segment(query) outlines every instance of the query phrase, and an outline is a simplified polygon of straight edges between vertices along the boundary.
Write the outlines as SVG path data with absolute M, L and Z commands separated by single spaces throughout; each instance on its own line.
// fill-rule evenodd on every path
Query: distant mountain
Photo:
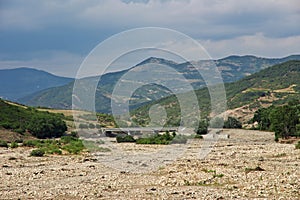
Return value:
M 65 85 L 74 80 L 71 78 L 59 77 L 44 71 L 28 68 L 18 68 L 14 69 L 6 69 L 0 70 L 0 97 L 4 99 L 8 99 L 14 101 L 18 99 L 48 88 L 50 88 Z
M 258 108 L 271 106 L 272 105 L 281 105 L 293 100 L 300 100 L 300 61 L 288 61 L 262 70 L 235 82 L 225 84 L 228 108 L 227 114 L 238 118 L 245 123 L 252 118 L 254 113 Z M 132 112 L 133 119 L 136 119 L 136 123 L 144 125 L 150 120 L 148 114 L 151 106 L 159 104 L 165 107 L 169 115 L 168 118 L 171 125 L 178 125 L 180 113 L 180 109 L 178 101 L 175 95 L 173 95 L 150 103 L 137 109 Z M 210 104 L 210 96 L 206 87 L 195 91 L 198 98 L 201 113 L 207 116 L 210 114 L 211 105 Z M 190 93 L 186 93 L 182 96 L 190 97 Z M 194 113 L 190 113 L 191 117 L 195 115 Z
M 221 73 L 224 82 L 233 82 L 276 64 L 282 63 L 289 60 L 300 60 L 300 55 L 294 55 L 283 58 L 276 59 L 266 58 L 261 58 L 253 56 L 231 56 L 221 59 L 213 61 L 203 60 L 205 61 L 178 63 L 160 58 L 151 57 L 136 65 L 129 69 L 118 72 L 109 73 L 102 76 L 96 92 L 96 109 L 98 112 L 111 113 L 111 102 L 115 100 L 112 98 L 112 94 L 117 82 L 122 77 L 126 79 L 123 75 L 127 74 L 129 72 L 134 77 L 136 77 L 136 82 L 142 81 L 148 78 L 143 76 L 146 74 L 163 78 L 154 84 L 147 85 L 134 92 L 132 100 L 130 102 L 130 108 L 134 109 L 151 102 L 168 96 L 173 92 L 159 85 L 163 82 L 172 85 L 180 85 L 187 81 L 194 89 L 198 89 L 206 85 L 198 70 L 193 67 L 193 64 L 200 67 L 201 70 L 205 70 L 205 67 L 216 64 Z M 73 84 L 72 82 L 64 86 L 47 89 L 18 100 L 24 104 L 34 106 L 42 106 L 54 108 L 61 108 L 70 109 L 72 104 L 71 99 Z M 175 70 L 169 70 L 167 74 L 158 66 L 163 65 Z M 87 80 L 94 81 L 98 79 L 98 77 L 84 78 Z M 187 91 L 186 87 L 176 92 Z M 177 79 L 178 75 L 184 77 L 184 79 Z M 128 78 L 127 80 L 123 80 L 123 82 L 131 82 Z M 145 73 L 141 73 L 141 69 L 143 69 Z M 147 65 L 150 67 L 145 68 Z

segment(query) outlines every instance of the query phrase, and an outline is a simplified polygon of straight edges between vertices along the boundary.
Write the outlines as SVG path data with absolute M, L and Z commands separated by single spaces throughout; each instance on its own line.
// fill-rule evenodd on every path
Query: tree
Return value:
M 203 135 L 207 134 L 208 132 L 208 125 L 207 120 L 203 120 L 199 121 L 199 122 L 198 126 L 196 130 L 196 134 Z
M 27 128 L 30 133 L 38 138 L 46 138 L 59 137 L 63 135 L 63 134 L 67 129 L 67 127 L 64 121 L 59 117 L 54 115 L 50 115 L 42 113 L 40 113 L 33 116 L 28 125 Z
M 295 109 L 295 106 L 285 105 L 283 106 L 277 107 L 272 110 L 270 114 L 271 128 L 275 133 L 275 138 L 278 137 L 285 138 L 285 139 L 293 135 L 296 135 L 296 126 L 299 121 L 297 111 L 297 109 Z
M 258 122 L 258 129 L 261 130 L 269 130 L 271 125 L 270 116 L 270 111 L 271 111 L 273 107 L 268 107 L 270 108 L 261 108 L 255 112 L 254 116 L 252 120 L 252 122 Z
M 224 128 L 242 128 L 242 125 L 240 121 L 233 117 L 228 117 L 228 118 L 224 123 Z

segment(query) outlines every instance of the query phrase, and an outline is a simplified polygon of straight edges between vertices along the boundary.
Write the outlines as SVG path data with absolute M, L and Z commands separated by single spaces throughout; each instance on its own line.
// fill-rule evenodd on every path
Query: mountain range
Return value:
M 65 85 L 73 81 L 75 79 L 57 76 L 56 76 L 47 72 L 40 70 L 29 68 L 18 68 L 14 69 L 6 69 L 0 70 L 0 98 L 16 101 L 19 99 L 32 94 L 39 91 L 49 88 Z
M 5 84 L 1 82 L 0 91 L 0 96 L 12 100 L 16 100 L 20 103 L 32 106 L 38 106 L 65 109 L 70 109 L 72 104 L 72 95 L 74 80 L 68 78 L 58 77 L 42 71 L 20 68 L 22 69 L 8 70 L 14 78 L 7 79 Z M 149 65 L 150 68 L 146 68 L 146 74 L 154 75 L 162 75 L 164 83 L 171 85 L 178 84 L 182 81 L 174 78 L 179 74 L 191 85 L 193 89 L 197 89 L 205 87 L 205 82 L 199 73 L 197 69 L 193 68 L 193 65 L 204 67 L 213 62 L 211 61 L 203 61 L 178 63 L 160 58 L 150 57 L 142 62 L 126 70 L 104 74 L 99 82 L 96 83 L 100 77 L 89 77 L 82 79 L 92 84 L 97 84 L 96 97 L 95 104 L 97 112 L 107 113 L 111 113 L 111 102 L 122 97 L 112 96 L 114 89 L 121 78 L 126 79 L 124 76 L 130 72 L 134 77 L 141 77 L 139 70 L 144 66 Z M 300 55 L 294 55 L 283 58 L 263 58 L 252 56 L 231 56 L 213 61 L 218 68 L 225 83 L 234 82 L 268 67 L 291 60 L 300 60 Z M 130 103 L 130 108 L 135 109 L 156 100 L 168 97 L 174 92 L 160 85 L 163 82 L 159 81 L 152 84 L 147 84 L 134 91 Z M 175 69 L 167 74 L 162 72 L 160 68 L 154 65 L 165 66 Z M 19 70 L 31 71 L 31 75 L 26 75 L 27 72 L 20 73 Z M 19 95 L 17 91 L 23 91 Z M 44 81 L 49 79 L 55 81 Z M 29 78 L 24 80 L 24 76 Z M 4 76 L 2 72 L 2 70 L 0 75 Z M 32 72 L 40 72 L 34 74 Z M 47 77 L 43 76 L 47 73 Z

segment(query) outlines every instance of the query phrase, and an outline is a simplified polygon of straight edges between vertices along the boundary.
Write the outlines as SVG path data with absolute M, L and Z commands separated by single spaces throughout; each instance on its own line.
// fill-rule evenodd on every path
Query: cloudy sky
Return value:
M 232 54 L 239 55 L 249 54 L 264 57 L 282 57 L 292 54 L 300 54 L 300 0 L 167 0 L 63 0 L 0 0 L 0 69 L 22 67 L 29 67 L 41 69 L 63 76 L 74 76 L 82 61 L 96 45 L 115 34 L 134 28 L 149 27 L 162 27 L 176 30 L 183 33 L 200 42 L 212 58 L 221 58 Z

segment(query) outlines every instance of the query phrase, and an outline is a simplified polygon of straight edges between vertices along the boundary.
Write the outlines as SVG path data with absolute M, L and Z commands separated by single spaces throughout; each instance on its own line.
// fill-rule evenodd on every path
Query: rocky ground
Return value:
M 273 133 L 242 130 L 224 130 L 222 134 L 230 134 L 230 139 L 221 139 L 215 143 L 211 152 L 204 159 L 198 159 L 199 150 L 203 144 L 203 140 L 193 140 L 185 153 L 175 161 L 151 171 L 136 174 L 134 171 L 118 170 L 114 168 L 110 168 L 98 161 L 97 157 L 88 154 L 72 156 L 60 155 L 62 156 L 52 155 L 39 158 L 28 156 L 32 149 L 23 147 L 12 149 L 0 148 L 0 199 L 123 199 L 300 199 L 300 149 L 296 150 L 294 144 L 280 144 L 274 142 Z M 131 145 L 132 151 L 136 149 Z M 141 149 L 146 151 L 147 147 Z

